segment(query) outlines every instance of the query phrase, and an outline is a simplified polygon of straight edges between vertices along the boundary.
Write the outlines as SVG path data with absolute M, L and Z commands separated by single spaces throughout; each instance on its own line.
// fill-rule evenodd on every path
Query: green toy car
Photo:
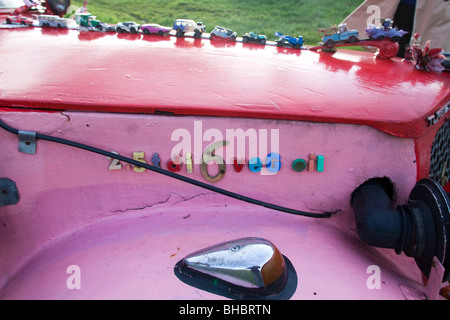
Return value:
M 259 43 L 264 45 L 266 43 L 267 37 L 264 35 L 257 34 L 253 32 L 247 32 L 243 37 L 243 41 L 244 43 L 253 42 Z

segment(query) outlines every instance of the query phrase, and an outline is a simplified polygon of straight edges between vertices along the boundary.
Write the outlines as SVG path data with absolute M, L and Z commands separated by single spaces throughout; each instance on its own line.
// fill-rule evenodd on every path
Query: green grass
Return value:
M 140 23 L 157 23 L 168 26 L 172 26 L 174 21 L 179 18 L 191 19 L 197 21 L 201 21 L 207 26 L 205 31 L 210 32 L 217 25 L 233 29 L 240 36 L 247 32 L 252 31 L 267 35 L 269 40 L 275 40 L 274 32 L 278 31 L 284 34 L 294 36 L 302 35 L 306 45 L 317 45 L 322 36 L 317 32 L 317 28 L 329 27 L 340 22 L 358 6 L 364 1 L 360 0 L 286 0 L 282 1 L 268 0 L 176 0 L 169 1 L 155 0 L 89 0 L 88 10 L 100 20 L 109 23 L 116 23 L 122 21 L 134 21 Z M 82 0 L 74 0 L 71 5 L 82 6 Z

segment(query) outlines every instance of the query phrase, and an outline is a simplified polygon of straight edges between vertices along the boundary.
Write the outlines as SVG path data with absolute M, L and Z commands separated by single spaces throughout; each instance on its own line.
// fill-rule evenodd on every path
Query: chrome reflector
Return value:
M 194 252 L 178 262 L 175 268 L 176 275 L 185 282 L 196 287 L 222 295 L 228 295 L 232 298 L 273 298 L 284 299 L 288 298 L 286 292 L 289 275 L 294 270 L 290 263 L 270 241 L 260 238 L 243 238 L 225 242 Z M 297 281 L 296 276 L 292 276 L 295 283 L 294 289 Z M 289 286 L 293 295 L 294 290 Z M 223 293 L 218 290 L 223 289 Z

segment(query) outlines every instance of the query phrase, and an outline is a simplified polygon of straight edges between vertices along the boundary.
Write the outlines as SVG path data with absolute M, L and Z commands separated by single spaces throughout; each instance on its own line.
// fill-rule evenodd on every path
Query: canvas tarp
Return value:
M 450 53 L 450 2 L 443 0 L 417 0 L 415 10 L 413 28 L 410 37 L 418 32 L 421 36 L 421 47 L 424 46 L 427 40 L 431 40 L 431 48 L 441 48 Z M 372 23 L 376 25 L 380 24 L 379 18 L 389 19 L 393 20 L 401 0 L 366 0 L 347 17 L 343 22 L 347 23 L 349 28 L 360 30 L 360 34 L 364 35 L 364 31 L 368 24 Z

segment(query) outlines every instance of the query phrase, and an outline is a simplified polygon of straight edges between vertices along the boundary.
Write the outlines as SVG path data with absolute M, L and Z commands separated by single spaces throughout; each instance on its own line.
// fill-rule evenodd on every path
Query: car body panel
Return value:
M 1 159 L 0 176 L 15 182 L 20 198 L 17 203 L 0 205 L 1 248 L 0 299 L 224 299 L 222 295 L 184 283 L 175 274 L 176 262 L 193 252 L 222 242 L 244 237 L 263 237 L 273 242 L 295 269 L 298 281 L 291 299 L 402 299 L 411 297 L 404 292 L 424 292 L 422 276 L 413 259 L 390 249 L 376 248 L 362 242 L 357 233 L 351 202 L 353 191 L 368 179 L 375 177 L 389 177 L 397 189 L 396 205 L 404 204 L 417 180 L 429 176 L 432 157 L 444 158 L 446 154 L 433 155 L 434 141 L 448 141 L 444 131 L 448 131 L 450 98 L 449 73 L 418 72 L 412 63 L 396 59 L 379 59 L 369 52 L 339 50 L 334 53 L 234 43 L 227 45 L 205 39 L 147 36 L 36 27 L 0 29 L 0 122 Z M 380 291 L 373 287 L 374 270 L 381 272 Z M 442 162 L 437 162 L 437 173 L 449 174 Z M 23 144 L 36 147 L 34 152 L 23 152 Z M 3 185 L 1 195 L 15 193 Z M 116 162 L 117 153 L 126 158 Z M 292 210 L 278 210 L 278 205 Z
M 252 51 L 244 48 L 239 43 L 216 57 L 214 64 L 208 63 L 201 56 L 207 57 L 219 50 L 207 42 L 201 41 L 201 50 L 195 55 L 185 55 L 186 48 L 197 45 L 194 39 L 163 41 L 156 46 L 136 40 L 130 43 L 131 49 L 127 55 L 128 67 L 116 63 L 116 57 L 123 50 L 116 46 L 124 40 L 105 36 L 89 41 L 80 40 L 78 31 L 69 30 L 64 42 L 50 52 L 54 59 L 47 59 L 41 62 L 43 70 L 52 67 L 53 73 L 29 74 L 25 83 L 18 70 L 29 70 L 28 55 L 41 56 L 49 54 L 48 48 L 53 46 L 53 40 L 61 31 L 52 29 L 43 35 L 39 30 L 28 28 L 16 33 L 0 32 L 0 38 L 4 46 L 0 63 L 3 72 L 0 76 L 3 84 L 1 100 L 3 106 L 21 106 L 35 108 L 109 111 L 120 112 L 163 112 L 200 115 L 219 114 L 223 116 L 258 117 L 270 119 L 310 120 L 316 121 L 367 124 L 398 136 L 420 136 L 428 126 L 426 118 L 444 106 L 449 94 L 448 76 L 430 73 L 411 72 L 412 65 L 398 60 L 374 60 L 372 54 L 344 51 L 331 55 L 303 50 L 299 56 L 278 53 L 277 48 L 268 46 L 265 51 Z M 178 95 L 179 86 L 173 85 L 173 71 L 166 70 L 169 63 L 180 72 L 178 82 L 191 88 L 187 93 L 191 102 L 188 106 L 185 99 Z M 151 92 L 133 90 L 136 79 L 157 79 Z M 67 90 L 76 82 L 83 95 L 94 100 L 86 105 L 79 105 L 80 100 Z M 93 84 L 85 81 L 84 72 L 86 68 L 104 68 L 109 71 L 97 73 Z M 222 84 L 214 81 L 204 83 L 204 79 L 220 73 L 227 85 L 224 91 Z M 248 58 L 264 67 L 246 72 Z M 300 70 L 314 76 L 314 86 L 310 86 L 309 77 L 303 78 L 298 76 Z M 274 68 L 272 55 L 281 57 L 276 66 L 283 65 L 283 73 Z M 207 98 L 217 94 L 223 96 L 212 105 Z M 364 94 L 364 103 L 354 98 L 354 93 Z M 150 54 L 158 59 L 142 60 L 142 54 Z M 329 103 L 338 99 L 342 101 L 337 108 Z M 420 89 L 421 94 L 415 97 L 410 93 Z M 107 50 L 94 50 L 101 43 Z M 321 93 L 323 86 L 328 87 L 326 96 Z M 124 88 L 129 88 L 126 94 L 117 94 Z M 251 88 L 255 94 L 250 98 L 247 93 Z M 12 60 L 21 62 L 14 65 L 6 62 Z M 344 85 L 329 87 L 330 82 Z M 78 47 L 77 52 L 67 49 L 74 46 Z M 236 49 L 241 53 L 238 58 L 233 53 Z M 49 87 L 46 91 L 39 90 L 40 86 Z M 357 68 L 355 73 L 343 72 Z M 51 61 L 66 61 L 56 65 Z M 110 78 L 122 80 L 110 82 Z M 18 47 L 23 48 L 19 52 L 14 49 Z M 310 61 L 321 61 L 311 65 Z M 192 67 L 198 72 L 190 72 Z

